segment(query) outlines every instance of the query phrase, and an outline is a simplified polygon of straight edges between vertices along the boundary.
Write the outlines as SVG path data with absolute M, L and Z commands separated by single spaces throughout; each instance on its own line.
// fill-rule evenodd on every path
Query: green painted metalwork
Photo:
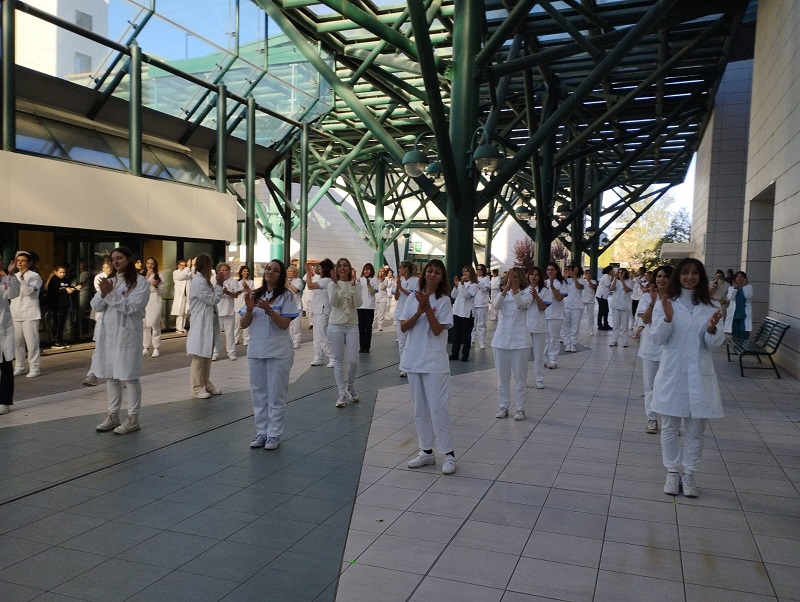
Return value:
M 129 78 L 129 156 L 130 164 L 129 168 L 131 175 L 141 176 L 142 172 L 142 69 L 141 51 L 135 41 L 130 45 Z
M 2 18 L 2 57 L 0 57 L 0 76 L 3 80 L 0 84 L 0 101 L 2 113 L 0 124 L 2 131 L 2 149 L 8 151 L 14 151 L 16 147 L 16 85 L 15 62 L 15 43 L 16 35 L 14 2 L 6 0 L 2 2 L 1 14 Z

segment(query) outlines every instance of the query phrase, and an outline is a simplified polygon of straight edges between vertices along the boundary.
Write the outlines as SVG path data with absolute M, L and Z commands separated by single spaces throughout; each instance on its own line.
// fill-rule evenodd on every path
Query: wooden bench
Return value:
M 744 367 L 741 359 L 747 355 L 755 356 L 761 365 L 761 356 L 768 357 L 779 380 L 781 377 L 772 356 L 776 353 L 790 325 L 768 317 L 763 321 L 753 340 L 732 340 L 727 343 L 727 356 L 730 363 L 732 353 L 738 355 L 741 375 L 744 376 Z M 770 369 L 770 366 L 748 366 L 749 369 Z

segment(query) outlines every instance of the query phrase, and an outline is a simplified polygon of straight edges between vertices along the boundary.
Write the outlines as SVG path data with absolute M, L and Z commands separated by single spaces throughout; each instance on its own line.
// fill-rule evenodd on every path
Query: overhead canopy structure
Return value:
M 435 225 L 447 224 L 448 260 L 458 264 L 471 260 L 475 226 L 492 230 L 504 217 L 513 216 L 545 250 L 557 235 L 578 251 L 596 242 L 604 225 L 636 201 L 655 202 L 669 187 L 682 181 L 709 119 L 715 94 L 728 61 L 751 56 L 755 3 L 744 0 L 518 0 L 411 0 L 407 2 L 255 0 L 334 90 L 334 108 L 314 125 L 327 135 L 310 138 L 307 160 L 310 182 L 325 190 L 334 183 L 352 194 L 362 215 L 373 214 L 366 204 L 375 204 L 399 226 L 419 220 Z M 402 168 L 407 151 L 419 150 L 427 164 L 412 165 L 407 176 Z M 472 159 L 487 153 L 500 158 L 499 165 L 475 170 Z M 621 189 L 619 202 L 602 209 L 599 201 L 604 190 Z M 316 42 L 335 59 L 333 68 L 321 63 L 316 52 Z

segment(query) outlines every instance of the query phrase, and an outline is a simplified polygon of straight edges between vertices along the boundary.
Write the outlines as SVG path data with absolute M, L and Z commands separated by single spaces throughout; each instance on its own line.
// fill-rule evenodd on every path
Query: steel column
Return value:
M 254 97 L 250 96 L 247 100 L 246 135 L 246 154 L 245 187 L 246 192 L 245 201 L 245 245 L 246 249 L 245 262 L 249 265 L 254 265 L 254 254 L 256 238 L 256 205 L 255 182 L 256 177 L 255 156 L 255 148 L 256 144 L 255 133 L 256 102 Z
M 0 126 L 2 130 L 2 149 L 8 151 L 14 151 L 16 147 L 16 91 L 15 86 L 16 82 L 15 71 L 15 3 L 11 0 L 5 0 L 2 4 L 2 54 L 0 68 L 0 77 L 2 77 L 2 88 L 0 102 L 2 106 L 2 122 Z
M 477 110 L 478 88 L 475 79 L 474 59 L 480 49 L 483 9 L 483 0 L 462 0 L 454 5 L 453 58 L 453 75 L 450 132 L 457 179 L 463 183 L 460 198 L 448 193 L 447 198 L 446 265 L 451 276 L 460 272 L 462 266 L 472 263 L 474 252 L 473 239 L 476 196 L 474 170 L 470 165 L 472 136 L 477 127 Z
M 289 152 L 284 162 L 284 171 L 283 178 L 285 201 L 284 200 L 283 223 L 283 236 L 284 240 L 283 255 L 282 259 L 285 265 L 288 266 L 291 258 L 291 248 L 292 214 L 291 206 L 292 192 L 292 156 Z
M 138 44 L 134 41 L 130 46 L 129 77 L 130 90 L 129 95 L 129 172 L 135 176 L 141 176 L 142 170 L 142 81 L 141 77 L 142 55 Z
M 217 104 L 216 169 L 216 188 L 218 193 L 225 193 L 227 190 L 227 134 L 226 130 L 227 114 L 227 89 L 225 84 L 219 84 L 217 87 Z
M 376 159 L 377 163 L 375 173 L 375 209 L 374 226 L 376 245 L 374 266 L 376 271 L 386 263 L 385 254 L 385 240 L 382 235 L 382 231 L 384 227 L 384 203 L 386 191 L 386 162 L 384 156 L 378 156 Z
M 310 127 L 308 122 L 303 122 L 302 126 L 300 142 L 300 200 L 299 231 L 300 240 L 299 265 L 304 272 L 307 261 L 308 229 L 309 193 L 308 164 Z

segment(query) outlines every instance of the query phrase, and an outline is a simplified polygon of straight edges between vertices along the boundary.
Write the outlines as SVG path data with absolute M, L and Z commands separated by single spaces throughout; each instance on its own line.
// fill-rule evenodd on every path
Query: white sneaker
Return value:
M 104 421 L 96 426 L 96 431 L 109 431 L 114 429 L 120 425 L 119 417 L 117 412 L 109 412 L 104 420 Z
M 199 399 L 208 399 L 212 396 L 211 395 L 208 391 L 201 391 L 196 394 L 192 397 Z
M 231 361 L 235 361 L 238 359 L 236 354 L 230 354 L 229 356 L 228 354 L 228 359 Z
M 335 404 L 335 407 L 340 408 L 346 407 L 346 405 L 347 405 L 345 396 L 340 396 L 337 400 Z
M 40 376 L 40 372 L 38 370 L 36 371 L 31 371 L 26 374 L 26 377 L 29 378 L 33 378 L 38 377 Z
M 657 420 L 653 419 L 654 420 L 648 420 L 646 425 L 645 432 L 652 434 L 658 433 L 658 425 Z
M 333 360 L 330 360 L 326 367 L 329 368 L 334 368 L 334 364 Z
M 539 389 L 544 389 L 544 384 L 542 380 L 537 380 L 536 383 L 536 388 Z
M 320 359 L 314 358 L 310 364 L 310 366 L 319 366 L 323 365 L 323 361 Z
M 260 448 L 264 446 L 267 441 L 267 436 L 264 434 L 257 434 L 251 442 L 250 444 L 250 448 Z
M 407 372 L 403 371 L 400 371 L 399 375 L 402 379 L 403 378 L 407 377 Z
M 155 358 L 160 357 L 160 352 L 158 348 L 155 348 L 152 353 L 150 357 Z
M 508 409 L 506 408 L 501 407 L 497 413 L 496 414 L 496 418 L 501 419 L 508 417 L 509 413 Z
M 148 349 L 144 348 L 142 354 L 143 356 L 147 356 L 148 354 Z
M 95 375 L 90 373 L 86 377 L 83 382 L 82 385 L 88 387 L 97 386 L 98 384 L 98 380 L 96 376 Z
M 485 344 L 484 342 L 480 342 L 479 344 L 479 348 L 481 349 L 485 349 Z
M 132 432 L 140 430 L 140 425 L 138 419 L 138 414 L 129 414 L 123 423 L 115 428 L 113 433 L 123 435 Z
M 217 353 L 213 353 L 211 359 L 212 361 L 216 361 L 220 358 L 219 357 Z
M 276 449 L 280 446 L 280 442 L 279 438 L 275 437 L 268 437 L 264 445 L 264 450 L 272 450 Z
M 15 369 L 13 373 L 14 376 L 20 376 L 24 375 L 27 371 L 25 368 L 21 368 L 19 369 Z
M 441 471 L 443 475 L 450 475 L 455 473 L 456 469 L 456 463 L 454 457 L 448 455 L 445 460 L 442 466 L 442 470 Z
M 433 453 L 429 454 L 425 453 L 424 451 L 420 451 L 418 455 L 414 458 L 408 461 L 407 466 L 413 469 L 422 467 L 428 465 L 435 465 L 436 461 L 436 457 Z
M 516 421 L 520 421 L 525 420 L 525 415 L 524 410 L 518 410 L 515 412 L 514 419 Z
M 347 393 L 349 397 L 352 402 L 356 403 L 360 401 L 360 398 L 353 385 L 348 385 L 346 389 Z
M 665 494 L 676 496 L 680 493 L 681 480 L 681 475 L 676 472 L 668 472 L 665 484 L 663 490 Z
M 699 493 L 698 489 L 695 483 L 693 475 L 684 473 L 681 477 L 680 481 L 681 485 L 682 492 L 685 497 L 689 497 L 694 498 L 698 497 Z
M 10 407 L 9 406 L 4 404 L 0 404 L 0 415 L 6 414 L 9 413 L 10 409 Z

